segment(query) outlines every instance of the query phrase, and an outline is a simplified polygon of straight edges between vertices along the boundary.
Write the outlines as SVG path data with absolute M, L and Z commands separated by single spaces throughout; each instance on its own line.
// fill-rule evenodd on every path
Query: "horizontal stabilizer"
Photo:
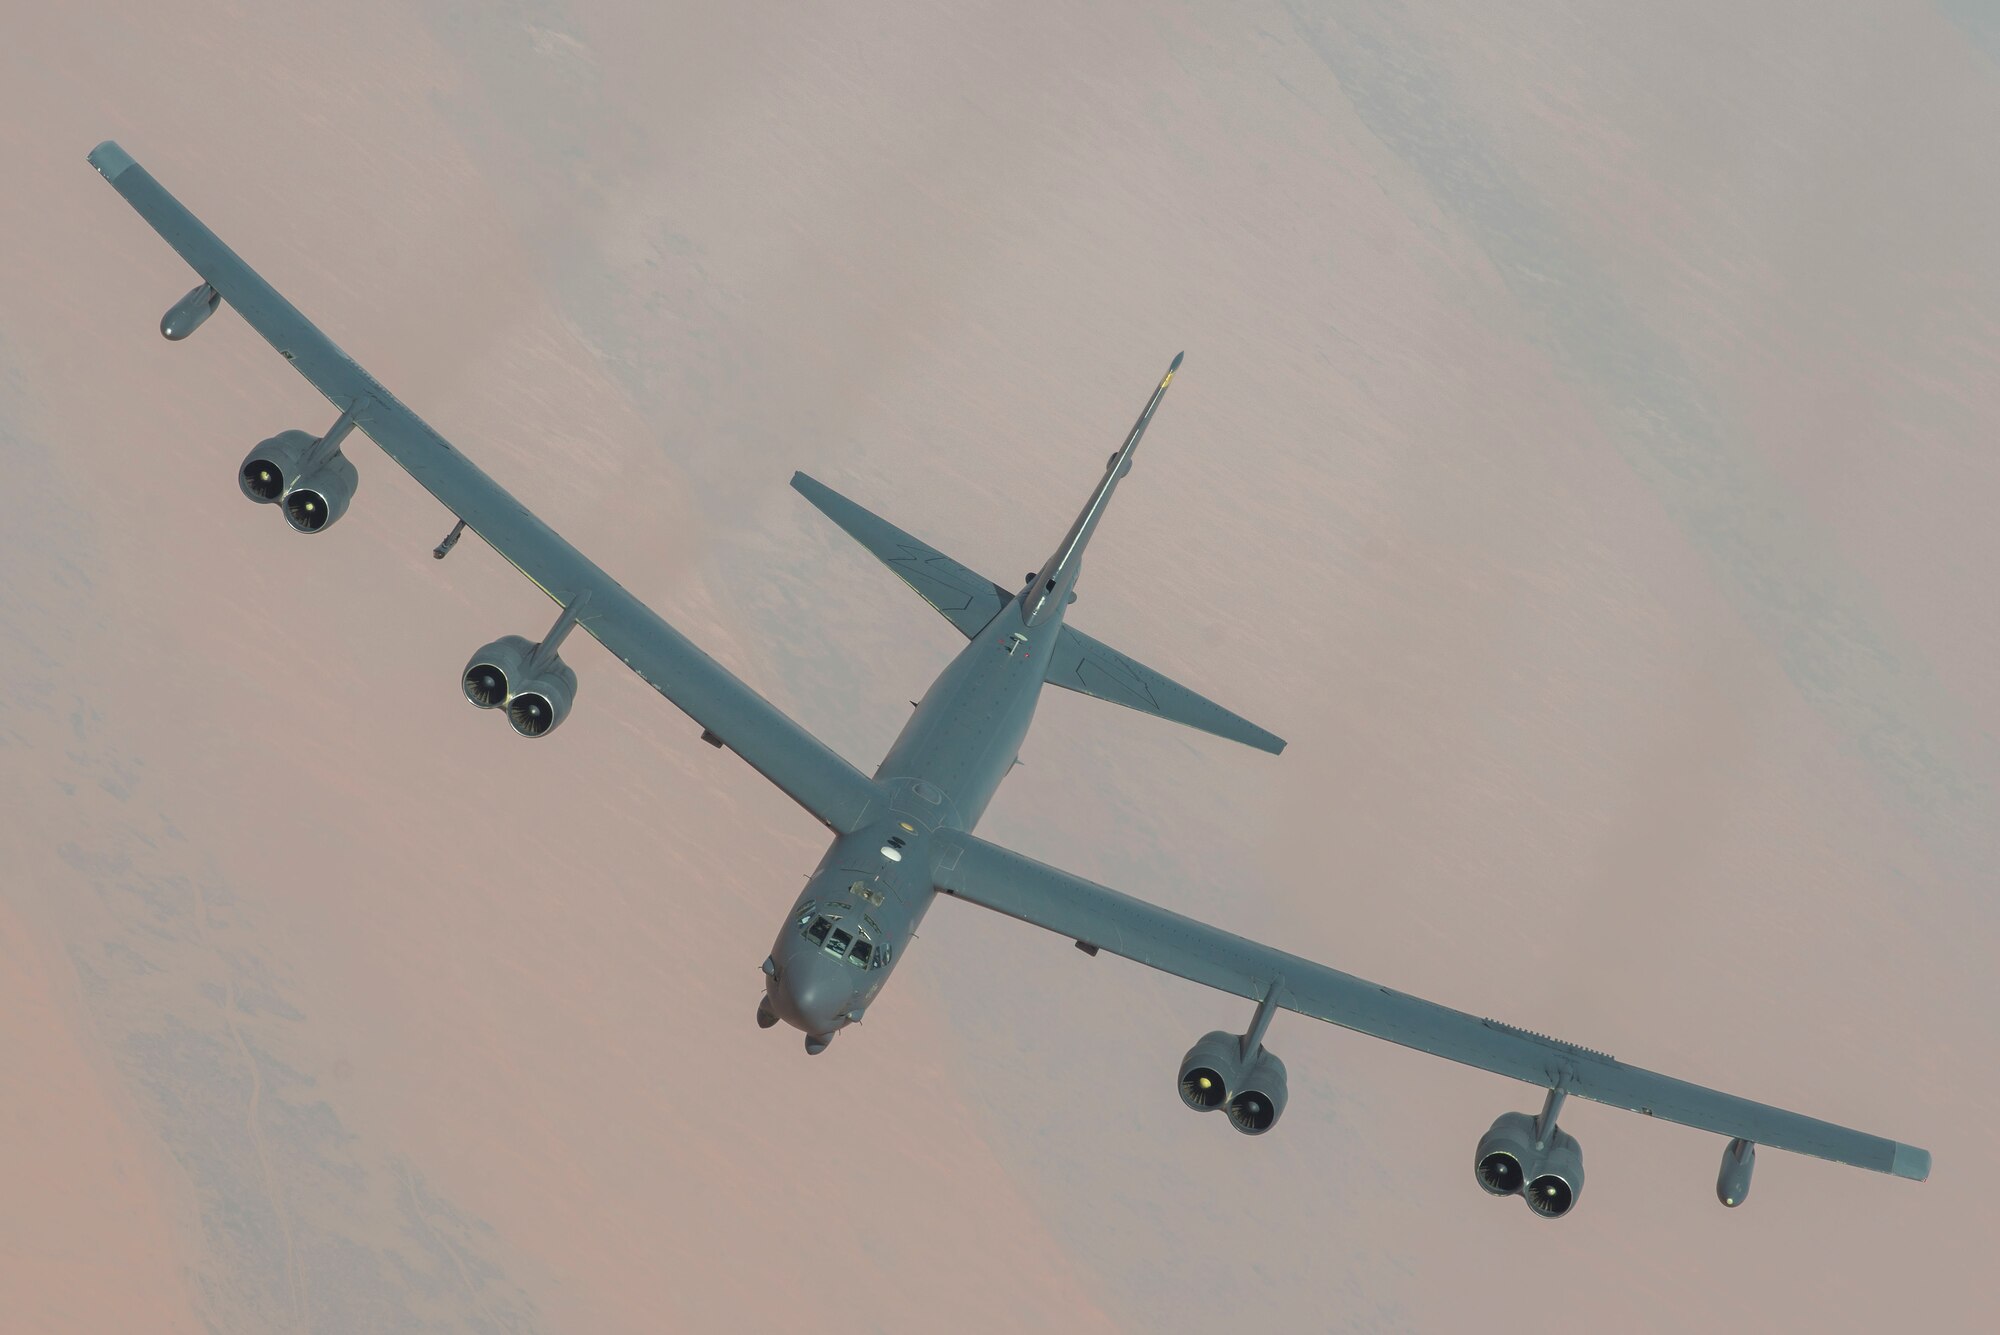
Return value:
M 1065 624 L 1046 667 L 1047 683 L 1145 712 L 1273 754 L 1281 753 L 1285 740 Z
M 969 639 L 975 637 L 1012 598 L 1012 594 L 800 471 L 792 478 L 792 486 L 886 565 Z

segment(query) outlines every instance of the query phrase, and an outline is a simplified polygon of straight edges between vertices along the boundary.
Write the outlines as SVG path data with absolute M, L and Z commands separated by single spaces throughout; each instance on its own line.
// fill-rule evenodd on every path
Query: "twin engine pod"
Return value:
M 356 468 L 340 453 L 340 444 L 355 426 L 355 407 L 348 408 L 322 438 L 300 430 L 287 430 L 263 441 L 247 454 L 238 470 L 239 487 L 248 499 L 257 504 L 278 504 L 292 528 L 300 533 L 318 533 L 331 526 L 347 511 L 359 480 Z M 221 304 L 220 292 L 206 281 L 188 292 L 163 315 L 159 330 L 169 341 L 185 339 L 208 319 Z
M 1244 1134 L 1259 1135 L 1272 1128 L 1284 1110 L 1288 1097 L 1286 1071 L 1281 1059 L 1260 1045 L 1254 1058 L 1246 1062 L 1243 1055 L 1244 1039 L 1240 1035 L 1217 1030 L 1204 1036 L 1183 1058 L 1177 1085 L 1184 1104 L 1199 1112 L 1225 1108 L 1231 1125 Z
M 262 442 L 246 456 L 237 476 L 243 495 L 257 504 L 280 504 L 288 524 L 298 532 L 310 534 L 326 530 L 346 512 L 358 483 L 358 472 L 339 450 L 338 439 L 316 438 L 301 430 L 288 430 Z
M 506 636 L 481 648 L 471 657 L 460 679 L 466 699 L 480 709 L 503 708 L 512 727 L 524 737 L 542 737 L 555 729 L 568 715 L 578 686 L 575 672 L 552 650 L 544 654 L 542 647 L 519 636 Z
M 1521 1195 L 1537 1216 L 1559 1218 L 1572 1210 L 1584 1182 L 1580 1148 L 1576 1139 L 1551 1124 L 1542 1142 L 1537 1142 L 1537 1118 L 1531 1114 L 1512 1112 L 1501 1115 L 1478 1144 L 1475 1155 L 1475 1176 L 1482 1189 L 1495 1196 Z

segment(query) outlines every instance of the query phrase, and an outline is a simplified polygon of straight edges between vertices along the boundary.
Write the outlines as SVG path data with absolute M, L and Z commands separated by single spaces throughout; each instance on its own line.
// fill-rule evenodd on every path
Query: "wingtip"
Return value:
M 1915 1181 L 1926 1181 L 1931 1171 L 1931 1154 L 1926 1150 L 1898 1143 L 1895 1147 L 1890 1171 L 1893 1175 Z
M 134 165 L 134 161 L 115 140 L 107 139 L 99 144 L 87 155 L 87 159 L 107 180 L 114 181 L 127 169 Z
M 1170 365 L 1169 370 L 1170 373 L 1178 370 L 1185 355 L 1184 351 L 1177 353 Z

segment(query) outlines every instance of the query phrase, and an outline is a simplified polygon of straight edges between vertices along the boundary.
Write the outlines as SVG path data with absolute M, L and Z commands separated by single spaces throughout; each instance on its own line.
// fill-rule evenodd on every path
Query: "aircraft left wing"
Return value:
M 933 881 L 939 890 L 1073 939 L 1092 954 L 1100 949 L 1243 998 L 1262 1002 L 1269 995 L 1284 1009 L 1518 1080 L 1727 1136 L 1916 1180 L 1928 1178 L 1931 1160 L 1927 1151 L 1622 1063 L 1605 1054 L 1417 998 L 1213 927 L 1040 863 L 960 831 L 939 831 Z
M 89 161 L 144 219 L 286 360 L 439 501 L 554 600 L 576 610 L 578 623 L 649 684 L 825 824 L 843 832 L 856 827 L 879 790 L 871 780 L 711 658 L 552 530 L 455 449 L 328 338 L 116 144 L 106 140 L 88 155 Z

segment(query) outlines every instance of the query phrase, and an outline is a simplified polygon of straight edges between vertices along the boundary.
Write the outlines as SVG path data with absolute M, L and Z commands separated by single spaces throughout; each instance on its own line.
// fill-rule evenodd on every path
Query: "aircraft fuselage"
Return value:
M 871 807 L 858 828 L 834 840 L 787 916 L 766 965 L 767 1006 L 772 1014 L 806 1033 L 812 1050 L 819 1051 L 836 1031 L 859 1019 L 882 988 L 934 898 L 929 837 L 937 828 L 971 831 L 1016 760 L 1033 718 L 1044 682 L 1045 655 L 1061 633 L 1067 599 L 1027 624 L 1024 594 L 1006 606 L 943 670 L 923 697 L 874 775 L 890 796 L 879 812 Z

